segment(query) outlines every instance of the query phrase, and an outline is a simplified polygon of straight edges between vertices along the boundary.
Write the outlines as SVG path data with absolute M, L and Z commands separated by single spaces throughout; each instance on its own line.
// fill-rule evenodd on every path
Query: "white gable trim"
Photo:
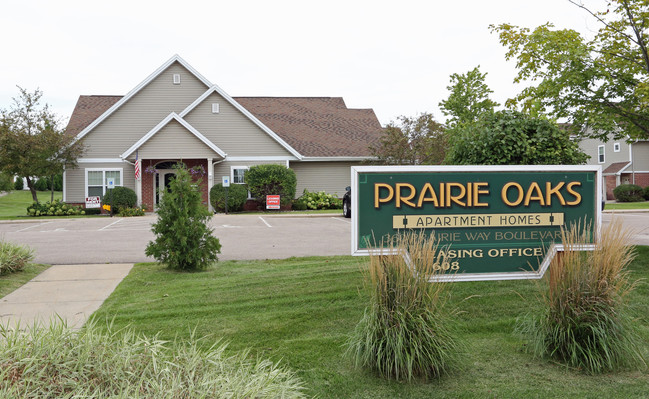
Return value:
M 133 89 L 96 119 L 76 136 L 75 141 L 79 140 L 82 138 L 130 99 L 142 89 L 157 77 L 165 70 L 175 62 L 178 62 L 198 79 L 207 86 L 211 87 L 212 85 L 209 81 L 178 55 L 176 54 L 167 61 Z
M 183 118 L 210 95 L 215 92 L 222 96 L 227 101 L 243 114 L 266 133 L 288 151 L 298 159 L 303 159 L 302 155 L 287 143 L 279 136 L 259 120 L 246 109 L 231 97 L 217 85 L 212 85 L 210 88 L 184 110 L 179 115 Z
M 125 159 L 128 157 L 145 143 L 164 127 L 172 120 L 176 120 L 180 124 L 207 146 L 223 158 L 226 158 L 227 154 L 225 153 L 218 147 L 210 141 L 191 125 L 174 112 L 172 112 L 125 152 L 120 155 L 121 159 Z

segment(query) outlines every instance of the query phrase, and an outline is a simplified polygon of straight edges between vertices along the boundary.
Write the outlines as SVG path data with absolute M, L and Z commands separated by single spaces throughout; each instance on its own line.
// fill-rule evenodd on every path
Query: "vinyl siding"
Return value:
M 596 139 L 587 138 L 580 141 L 579 146 L 590 158 L 586 163 L 590 165 L 602 165 L 602 171 L 610 165 L 617 162 L 628 162 L 630 159 L 629 145 L 623 140 L 610 140 L 605 143 Z M 605 148 L 605 156 L 604 163 L 598 163 L 598 147 L 603 144 Z M 614 143 L 620 143 L 620 152 L 614 152 Z
M 81 163 L 78 168 L 66 170 L 66 202 L 73 203 L 81 203 L 85 202 L 85 195 L 86 169 L 94 168 L 95 169 L 113 169 L 120 168 L 123 170 L 122 179 L 122 186 L 124 186 L 135 190 L 134 166 L 124 162 L 120 163 Z
M 168 158 L 172 159 L 183 158 L 187 159 L 192 158 L 221 158 L 218 154 L 211 149 L 183 126 L 174 119 L 161 129 L 138 149 L 140 159 L 163 159 Z
M 290 167 L 295 171 L 297 178 L 297 183 L 296 196 L 300 196 L 305 189 L 312 192 L 324 191 L 341 199 L 344 194 L 346 187 L 351 185 L 351 166 L 359 165 L 358 163 L 344 162 L 291 162 Z
M 194 127 L 209 140 L 230 156 L 282 156 L 293 157 L 290 153 L 276 141 L 237 109 L 217 93 L 213 93 L 183 118 Z M 212 113 L 212 103 L 219 103 L 219 113 Z
M 207 86 L 176 61 L 84 137 L 84 141 L 87 146 L 87 151 L 84 156 L 88 158 L 112 158 L 117 157 L 130 147 L 173 111 L 179 113 L 207 90 Z M 172 81 L 174 73 L 179 73 L 181 77 L 181 85 L 174 85 Z
M 649 172 L 649 141 L 640 141 L 633 144 L 633 148 L 634 170 L 636 171 Z

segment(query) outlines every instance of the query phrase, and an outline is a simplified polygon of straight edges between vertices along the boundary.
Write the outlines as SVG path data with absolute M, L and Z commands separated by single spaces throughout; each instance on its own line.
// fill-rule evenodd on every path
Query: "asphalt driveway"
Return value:
M 11 242 L 28 245 L 35 250 L 35 262 L 48 264 L 131 263 L 154 260 L 143 255 L 145 247 L 154 237 L 151 231 L 151 225 L 156 219 L 155 214 L 142 217 L 126 218 L 113 217 L 68 219 L 34 219 L 0 222 L 0 237 Z M 327 214 L 317 216 L 215 215 L 210 223 L 222 245 L 222 252 L 219 256 L 219 260 L 279 259 L 291 257 L 312 256 L 348 255 L 351 250 L 350 237 L 351 221 L 336 214 Z
M 0 222 L 0 238 L 20 244 L 27 244 L 36 251 L 35 262 L 50 264 L 70 264 L 131 263 L 154 260 L 144 255 L 144 249 L 153 236 L 150 229 L 157 216 L 149 215 L 144 217 L 124 218 L 92 218 L 7 221 Z M 210 223 L 222 245 L 221 260 L 278 259 L 291 257 L 346 255 L 351 254 L 351 220 L 335 214 L 321 214 L 316 216 L 222 215 L 213 216 Z M 634 244 L 649 245 L 649 212 L 624 212 L 615 215 L 621 217 L 625 226 L 634 231 Z M 614 214 L 604 213 L 603 224 L 609 223 Z

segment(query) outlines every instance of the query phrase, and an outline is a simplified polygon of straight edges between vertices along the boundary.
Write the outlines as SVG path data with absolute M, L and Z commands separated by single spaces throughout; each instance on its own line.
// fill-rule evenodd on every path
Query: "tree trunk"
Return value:
M 24 178 L 27 180 L 27 185 L 30 190 L 34 202 L 38 203 L 38 201 L 36 189 L 35 189 L 33 180 L 28 176 Z
M 54 200 L 54 175 L 52 175 L 50 176 L 51 190 L 51 198 L 50 202 L 53 202 Z

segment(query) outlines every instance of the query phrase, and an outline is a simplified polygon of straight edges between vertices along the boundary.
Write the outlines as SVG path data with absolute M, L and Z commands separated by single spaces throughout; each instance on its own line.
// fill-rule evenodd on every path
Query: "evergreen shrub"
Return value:
M 613 191 L 614 195 L 617 201 L 622 202 L 638 202 L 644 200 L 644 194 L 643 190 L 640 186 L 633 184 L 623 184 L 616 187 Z
M 18 190 L 23 190 L 24 186 L 23 178 L 19 177 L 16 177 L 16 179 L 14 182 L 14 190 L 20 191 Z
M 207 224 L 212 215 L 202 203 L 202 196 L 200 190 L 200 177 L 197 182 L 192 181 L 189 171 L 182 165 L 173 166 L 177 173 L 169 185 L 169 191 L 163 195 L 157 208 L 158 220 L 151 226 L 155 237 L 154 241 L 149 242 L 145 250 L 146 255 L 154 257 L 158 262 L 166 264 L 168 268 L 187 271 L 206 268 L 218 260 L 217 255 L 220 251 L 221 245 L 218 239 L 212 235 L 212 230 Z
M 248 190 L 246 186 L 241 184 L 231 184 L 227 189 L 228 191 L 227 196 L 228 212 L 241 212 L 248 198 Z M 213 186 L 210 190 L 210 202 L 215 211 L 220 212 L 225 212 L 226 190 L 220 183 Z
M 116 214 L 120 212 L 123 208 L 135 208 L 137 201 L 137 194 L 130 188 L 121 186 L 117 186 L 112 189 L 107 190 L 102 200 L 102 205 L 110 205 L 112 208 L 112 212 Z
M 295 172 L 291 169 L 281 165 L 269 164 L 252 166 L 245 174 L 245 181 L 252 196 L 259 201 L 265 201 L 266 195 L 281 195 L 281 205 L 290 205 L 295 197 L 297 181 Z

